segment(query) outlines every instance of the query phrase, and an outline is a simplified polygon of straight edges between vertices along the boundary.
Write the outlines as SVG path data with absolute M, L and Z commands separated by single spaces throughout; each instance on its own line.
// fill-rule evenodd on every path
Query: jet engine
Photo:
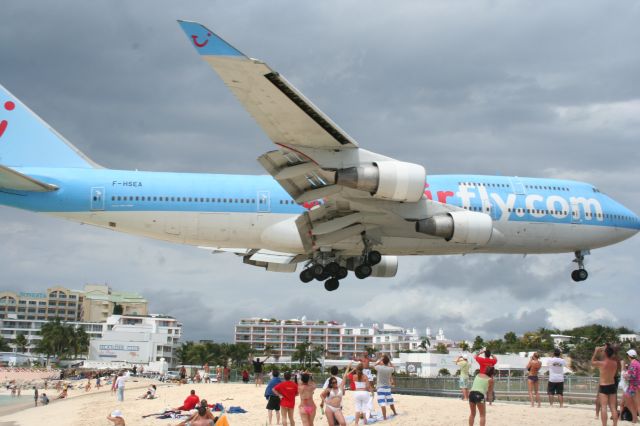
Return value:
M 416 222 L 416 231 L 425 234 L 444 238 L 445 240 L 457 243 L 480 245 L 481 246 L 487 244 L 492 236 L 493 228 L 492 220 L 490 216 L 483 213 L 468 211 L 454 211 L 443 214 L 437 215 Z
M 369 192 L 376 198 L 405 202 L 417 202 L 423 196 L 426 180 L 426 172 L 425 167 L 415 164 L 397 161 L 379 161 L 370 165 L 341 169 L 336 172 L 336 183 L 344 186 Z
M 371 276 L 376 277 L 382 277 L 386 278 L 389 277 L 393 277 L 396 275 L 398 268 L 398 256 L 393 256 L 383 255 L 382 259 L 379 263 L 372 267 L 372 272 Z

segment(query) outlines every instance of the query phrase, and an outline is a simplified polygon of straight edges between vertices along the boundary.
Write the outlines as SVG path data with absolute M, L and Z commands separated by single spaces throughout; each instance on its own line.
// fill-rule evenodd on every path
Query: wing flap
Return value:
M 49 184 L 30 177 L 10 168 L 0 165 L 0 189 L 34 192 L 52 192 L 59 188 L 55 185 Z

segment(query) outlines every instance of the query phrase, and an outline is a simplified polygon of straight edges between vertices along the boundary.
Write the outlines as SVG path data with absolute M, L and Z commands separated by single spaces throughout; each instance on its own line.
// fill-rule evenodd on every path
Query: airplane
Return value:
M 615 244 L 634 236 L 640 229 L 640 220 L 637 215 L 590 184 L 578 181 L 510 176 L 458 175 L 428 175 L 422 165 L 406 162 L 360 148 L 359 144 L 283 77 L 260 60 L 250 58 L 200 23 L 178 21 L 188 40 L 205 62 L 209 64 L 276 146 L 258 158 L 268 176 L 150 172 L 106 169 L 91 160 L 0 85 L 0 204 L 122 232 L 239 255 L 244 263 L 279 272 L 295 272 L 299 263 L 304 265 L 300 273 L 301 282 L 324 281 L 325 290 L 334 291 L 351 270 L 357 278 L 396 276 L 399 256 L 483 253 L 531 254 L 542 253 L 573 253 L 577 267 L 570 275 L 575 282 L 587 280 L 584 258 L 593 249 Z

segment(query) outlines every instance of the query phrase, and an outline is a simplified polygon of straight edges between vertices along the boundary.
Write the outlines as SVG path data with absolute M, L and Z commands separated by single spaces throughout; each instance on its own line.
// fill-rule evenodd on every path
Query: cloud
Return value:
M 634 211 L 640 211 L 638 127 L 640 56 L 632 54 L 640 37 L 640 10 L 609 2 L 556 2 L 542 3 L 415 1 L 393 5 L 375 0 L 363 7 L 357 2 L 248 1 L 222 7 L 218 1 L 198 0 L 187 4 L 146 0 L 117 4 L 104 0 L 87 4 L 66 0 L 53 3 L 28 0 L 5 3 L 0 19 L 0 73 L 4 85 L 96 162 L 110 168 L 207 173 L 264 173 L 254 159 L 274 146 L 211 70 L 191 49 L 175 19 L 200 20 L 253 57 L 261 58 L 287 78 L 366 149 L 427 166 L 428 174 L 467 173 L 569 178 L 590 182 Z M 242 264 L 239 258 L 75 224 L 2 207 L 0 211 L 0 288 L 35 291 L 57 284 L 77 288 L 88 282 L 107 282 L 115 288 L 141 292 L 149 299 L 152 311 L 174 315 L 185 324 L 186 338 L 229 340 L 239 317 L 307 317 L 359 324 L 377 322 L 444 330 L 452 338 L 469 338 L 479 333 L 498 338 L 511 328 L 563 327 L 597 320 L 640 328 L 635 298 L 622 296 L 636 293 L 638 237 L 612 247 L 596 250 L 587 258 L 590 279 L 578 285 L 569 280 L 572 254 L 535 256 L 483 255 L 400 258 L 400 273 L 395 279 L 344 280 L 338 292 L 326 293 L 318 281 L 303 286 L 294 274 L 273 274 Z

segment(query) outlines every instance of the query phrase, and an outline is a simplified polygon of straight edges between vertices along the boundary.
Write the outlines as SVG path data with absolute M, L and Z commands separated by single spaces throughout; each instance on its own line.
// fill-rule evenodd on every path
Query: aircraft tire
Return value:
M 581 281 L 579 277 L 578 276 L 578 270 L 575 270 L 571 272 L 571 277 L 574 282 L 578 282 Z
M 380 252 L 376 251 L 372 251 L 368 253 L 367 257 L 368 263 L 372 266 L 376 265 L 381 262 L 382 258 L 382 256 Z
M 336 276 L 337 279 L 343 279 L 347 277 L 348 275 L 348 269 L 344 267 L 340 267 Z
M 337 277 L 338 274 L 340 269 L 340 265 L 336 262 L 330 262 L 330 263 L 326 265 L 324 269 L 329 275 L 333 277 Z
M 313 271 L 309 268 L 303 270 L 300 274 L 300 279 L 303 283 L 307 283 L 311 282 L 314 278 L 314 276 Z
M 339 281 L 335 278 L 330 278 L 325 282 L 324 286 L 327 291 L 335 291 L 339 286 Z
M 370 276 L 372 272 L 372 269 L 370 265 L 366 264 L 362 264 L 358 266 L 357 266 L 354 271 L 357 278 L 362 279 L 366 278 Z
M 588 272 L 584 269 L 578 269 L 576 274 L 579 281 L 585 281 L 588 277 Z
M 315 264 L 309 269 L 311 269 L 315 278 L 320 280 L 324 274 L 325 272 L 325 268 L 320 264 Z

